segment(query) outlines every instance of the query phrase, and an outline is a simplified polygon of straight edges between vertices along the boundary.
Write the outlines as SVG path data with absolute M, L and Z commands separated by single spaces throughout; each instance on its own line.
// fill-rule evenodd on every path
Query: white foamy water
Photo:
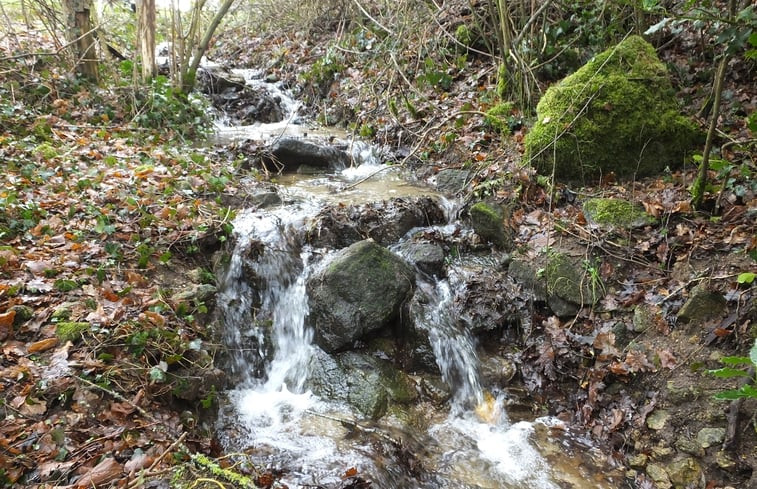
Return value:
M 308 323 L 307 278 L 321 260 L 323 251 L 309 249 L 303 237 L 312 219 L 327 205 L 347 205 L 381 201 L 387 198 L 434 195 L 431 190 L 409 184 L 399 169 L 382 167 L 383 152 L 365 143 L 345 143 L 354 164 L 342 171 L 314 176 L 282 175 L 277 179 L 285 204 L 271 209 L 241 211 L 234 223 L 236 244 L 225 275 L 219 281 L 219 306 L 225 322 L 225 343 L 231 353 L 231 372 L 237 380 L 237 388 L 227 392 L 219 421 L 219 436 L 230 452 L 244 450 L 257 465 L 285 469 L 282 481 L 291 488 L 330 484 L 337 487 L 345 471 L 353 466 L 361 477 L 372 480 L 376 489 L 607 489 L 614 487 L 594 480 L 584 485 L 581 481 L 587 472 L 576 471 L 570 478 L 563 476 L 578 465 L 568 457 L 558 471 L 562 445 L 552 449 L 548 462 L 536 441 L 538 423 L 509 421 L 503 396 L 485 395 L 480 379 L 476 341 L 460 321 L 461 313 L 455 306 L 455 292 L 464 286 L 464 272 L 448 266 L 448 278 L 433 280 L 419 274 L 417 288 L 424 298 L 413 311 L 415 328 L 426 333 L 443 381 L 449 386 L 453 397 L 446 405 L 429 407 L 425 424 L 396 426 L 412 408 L 388 415 L 386 424 L 364 419 L 354 409 L 333 400 L 320 398 L 306 389 L 307 370 L 316 347 L 312 345 L 313 332 Z M 253 135 L 313 134 L 297 124 L 297 105 L 285 90 L 271 86 L 287 111 L 285 122 L 223 129 L 219 132 L 248 139 Z M 460 202 L 443 201 L 449 224 L 425 230 L 449 237 L 471 232 L 458 221 Z M 389 440 L 408 441 L 417 453 L 404 453 Z M 262 84 L 259 73 L 243 72 L 249 84 Z M 409 468 L 407 457 L 416 457 L 418 469 Z

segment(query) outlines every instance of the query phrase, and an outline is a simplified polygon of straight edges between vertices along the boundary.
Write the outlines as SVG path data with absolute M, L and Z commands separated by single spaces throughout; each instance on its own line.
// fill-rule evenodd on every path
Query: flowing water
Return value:
M 453 298 L 468 272 L 462 262 L 450 264 L 448 277 L 442 279 L 419 273 L 417 287 L 426 298 L 414 312 L 416 327 L 427 334 L 442 380 L 451 388 L 452 398 L 443 405 L 420 404 L 413 413 L 392 410 L 378 422 L 367 420 L 347 404 L 316 396 L 305 387 L 311 359 L 316 353 L 308 320 L 307 278 L 334 250 L 313 249 L 305 243 L 305 232 L 314 216 L 326 206 L 341 203 L 375 202 L 384 198 L 433 194 L 429 189 L 409 185 L 398 172 L 381 171 L 365 184 L 349 186 L 380 169 L 374 150 L 356 143 L 352 155 L 360 165 L 334 174 L 311 176 L 282 176 L 278 181 L 286 203 L 269 209 L 250 209 L 240 212 L 234 223 L 236 246 L 219 289 L 219 305 L 225 325 L 225 343 L 229 353 L 229 371 L 236 386 L 228 392 L 219 417 L 218 434 L 228 451 L 249 453 L 255 463 L 285 470 L 282 481 L 292 488 L 318 484 L 338 487 L 346 470 L 352 468 L 379 488 L 508 488 L 512 489 L 609 488 L 617 486 L 601 474 L 603 457 L 591 444 L 566 432 L 561 423 L 551 418 L 512 422 L 504 408 L 507 395 L 481 384 L 476 340 L 460 326 Z M 433 229 L 442 233 L 459 233 L 463 227 L 451 210 L 448 224 Z M 246 133 L 258 138 L 263 133 L 282 130 L 281 124 L 270 126 L 256 125 Z M 287 128 L 293 125 L 297 105 L 290 103 Z M 227 134 L 244 129 L 219 129 Z M 401 247 L 391 247 L 398 254 Z

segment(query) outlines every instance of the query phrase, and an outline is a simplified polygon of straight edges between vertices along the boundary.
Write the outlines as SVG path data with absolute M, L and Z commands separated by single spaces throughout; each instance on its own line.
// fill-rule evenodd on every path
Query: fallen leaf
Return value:
M 664 368 L 672 369 L 676 366 L 677 362 L 673 354 L 668 350 L 658 350 L 657 355 L 660 361 L 661 367 Z
M 27 349 L 28 353 L 36 353 L 48 350 L 55 347 L 58 343 L 58 338 L 51 337 L 33 343 L 29 345 Z
M 80 478 L 77 482 L 77 488 L 81 489 L 90 488 L 112 481 L 123 474 L 123 466 L 114 459 L 109 457 L 104 459 Z

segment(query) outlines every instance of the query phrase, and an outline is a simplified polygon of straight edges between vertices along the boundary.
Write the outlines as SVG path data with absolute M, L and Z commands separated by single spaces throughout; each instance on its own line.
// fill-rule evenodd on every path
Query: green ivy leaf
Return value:
M 716 377 L 721 378 L 748 377 L 750 375 L 744 370 L 726 367 L 720 369 L 710 370 L 706 371 L 710 374 Z
M 756 277 L 757 279 L 757 274 L 753 272 L 745 272 L 740 274 L 739 274 L 737 278 L 737 282 L 740 284 L 752 284 L 755 280 Z

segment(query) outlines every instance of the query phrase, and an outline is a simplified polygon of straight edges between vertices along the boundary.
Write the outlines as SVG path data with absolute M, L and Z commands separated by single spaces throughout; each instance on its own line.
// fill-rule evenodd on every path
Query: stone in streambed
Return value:
M 309 300 L 309 320 L 315 331 L 315 343 L 328 352 L 332 352 L 345 349 L 367 334 L 382 329 L 398 317 L 402 307 L 411 297 L 415 279 L 414 270 L 407 262 L 371 240 L 363 240 L 339 251 L 308 280 L 307 289 Z

